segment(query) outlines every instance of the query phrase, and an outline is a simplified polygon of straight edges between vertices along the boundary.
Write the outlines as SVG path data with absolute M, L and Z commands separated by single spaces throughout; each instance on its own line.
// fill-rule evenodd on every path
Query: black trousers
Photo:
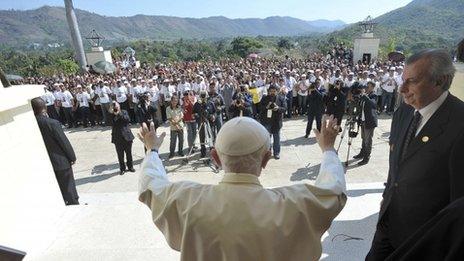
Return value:
M 125 171 L 126 169 L 126 165 L 124 161 L 124 154 L 126 155 L 127 165 L 127 169 L 131 169 L 133 168 L 132 149 L 132 141 L 129 142 L 125 141 L 126 142 L 121 142 L 115 143 L 116 153 L 117 151 L 118 160 L 120 168 L 120 171 Z
M 321 129 L 322 114 L 313 114 L 309 113 L 308 116 L 308 118 L 306 130 L 306 135 L 308 135 L 309 137 L 310 132 L 311 132 L 314 119 L 316 120 L 316 126 L 318 131 L 322 130 Z
M 73 174 L 72 168 L 68 168 L 70 169 L 62 170 L 55 170 L 55 175 L 59 185 L 62 196 L 66 205 L 75 205 L 79 204 L 79 200 L 78 202 L 79 197 L 76 189 L 75 180 Z
M 361 129 L 362 146 L 361 153 L 364 158 L 369 158 L 371 153 L 372 147 L 372 143 L 374 131 L 374 128 L 367 128 L 363 125 L 362 124 Z
M 49 117 L 56 120 L 60 120 L 59 116 L 56 110 L 54 105 L 50 105 L 48 106 L 47 107 L 47 113 Z
M 394 252 L 395 249 L 391 243 L 388 231 L 389 231 L 388 210 L 379 221 L 377 225 L 376 231 L 372 243 L 371 248 L 366 257 L 365 261 L 382 261 L 386 259 L 390 254 Z

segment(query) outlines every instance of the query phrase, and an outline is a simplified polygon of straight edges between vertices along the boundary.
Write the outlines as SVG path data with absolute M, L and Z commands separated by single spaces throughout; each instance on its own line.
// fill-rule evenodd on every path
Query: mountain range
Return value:
M 449 48 L 456 45 L 460 40 L 464 38 L 464 0 L 415 0 L 403 7 L 399 8 L 375 18 L 373 22 L 377 23 L 374 29 L 375 36 L 380 38 L 384 44 L 392 43 L 401 49 L 406 49 L 415 50 L 432 47 L 440 47 Z M 351 39 L 360 34 L 361 30 L 360 26 L 353 24 L 341 30 L 330 33 L 328 37 L 347 39 Z
M 94 29 L 110 41 L 125 41 L 139 39 L 168 40 L 183 38 L 188 39 L 221 38 L 239 36 L 284 36 L 305 35 L 315 33 L 327 33 L 344 27 L 345 23 L 339 20 L 334 21 L 324 20 L 306 21 L 290 17 L 275 16 L 262 19 L 251 18 L 247 19 L 231 19 L 221 16 L 202 18 L 184 18 L 168 16 L 159 16 L 137 15 L 129 17 L 108 17 L 82 10 L 76 9 L 76 13 L 81 34 L 85 37 Z M 45 6 L 37 9 L 21 11 L 17 10 L 0 10 L 0 44 L 12 44 L 38 42 L 63 42 L 63 39 L 70 39 L 68 26 L 66 21 L 65 8 Z

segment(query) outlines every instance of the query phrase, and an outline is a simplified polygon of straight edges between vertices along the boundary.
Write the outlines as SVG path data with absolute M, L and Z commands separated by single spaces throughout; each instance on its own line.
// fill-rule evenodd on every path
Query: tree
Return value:
M 231 52 L 233 55 L 237 55 L 241 57 L 246 57 L 249 53 L 254 52 L 256 52 L 258 49 L 263 47 L 263 45 L 255 39 L 247 37 L 237 37 L 236 39 L 235 37 L 231 43 L 231 48 L 232 46 Z
M 286 49 L 288 50 L 292 48 L 292 45 L 290 41 L 286 38 L 282 38 L 278 41 L 277 45 L 279 49 Z

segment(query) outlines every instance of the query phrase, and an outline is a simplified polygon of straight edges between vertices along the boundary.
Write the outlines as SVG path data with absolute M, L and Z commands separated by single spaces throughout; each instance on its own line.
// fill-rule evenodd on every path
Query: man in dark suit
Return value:
M 373 91 L 376 84 L 372 82 L 368 82 L 367 87 L 367 91 L 362 85 L 361 87 L 360 105 L 361 111 L 360 119 L 361 129 L 362 147 L 360 153 L 352 158 L 357 159 L 363 159 L 357 165 L 366 165 L 369 161 L 372 148 L 372 142 L 374 131 L 374 129 L 378 126 L 378 122 L 376 110 L 376 96 Z M 355 86 L 356 82 L 352 85 Z
M 123 175 L 126 171 L 135 172 L 133 167 L 132 152 L 132 144 L 134 137 L 129 127 L 130 119 L 128 112 L 125 110 L 121 110 L 119 103 L 115 102 L 112 109 L 113 115 L 112 138 L 111 142 L 116 145 L 115 146 L 118 157 L 118 160 L 120 168 L 120 175 Z M 127 163 L 127 169 L 124 160 L 124 154 L 126 155 Z
M 47 114 L 47 108 L 45 102 L 40 98 L 35 98 L 31 100 L 31 104 L 48 153 L 65 203 L 67 205 L 79 205 L 79 197 L 76 188 L 72 167 L 76 160 L 76 157 L 73 149 L 69 141 L 62 130 L 61 124 L 59 121 L 49 118 Z
M 266 128 L 273 137 L 273 153 L 276 160 L 280 159 L 280 130 L 282 127 L 283 114 L 287 111 L 287 104 L 284 96 L 277 95 L 277 86 L 272 84 L 268 90 L 268 95 L 264 96 L 261 101 L 260 118 L 261 122 Z
M 411 56 L 406 62 L 406 66 L 402 77 L 404 82 L 400 90 L 404 98 L 404 102 L 395 113 L 393 121 L 390 142 L 390 165 L 388 178 L 381 205 L 377 227 L 370 251 L 365 260 L 384 260 L 396 249 L 397 249 L 423 225 L 447 205 L 464 195 L 464 102 L 452 95 L 448 91 L 454 76 L 455 70 L 450 56 L 445 50 L 428 49 Z
M 307 110 L 308 114 L 308 120 L 307 122 L 305 138 L 309 138 L 308 137 L 312 128 L 313 121 L 314 119 L 316 120 L 316 124 L 317 130 L 321 130 L 322 115 L 324 111 L 324 107 L 323 96 L 316 87 L 317 87 L 315 83 L 312 83 L 309 89 L 310 92 L 308 96 L 308 106 Z

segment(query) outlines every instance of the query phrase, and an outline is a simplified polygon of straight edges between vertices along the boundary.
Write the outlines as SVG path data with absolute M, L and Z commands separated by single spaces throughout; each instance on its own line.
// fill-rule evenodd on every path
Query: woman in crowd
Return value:
M 178 156 L 184 156 L 183 151 L 183 111 L 179 104 L 179 100 L 177 95 L 173 95 L 170 101 L 170 105 L 166 109 L 166 116 L 170 126 L 170 152 L 169 157 L 170 159 L 174 157 L 174 155 L 177 139 L 179 140 L 178 147 Z

